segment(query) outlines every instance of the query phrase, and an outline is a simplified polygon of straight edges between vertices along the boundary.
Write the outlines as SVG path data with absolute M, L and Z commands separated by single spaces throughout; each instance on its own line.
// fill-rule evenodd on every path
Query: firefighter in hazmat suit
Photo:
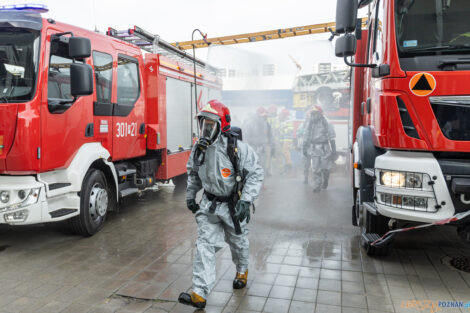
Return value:
M 272 134 L 271 126 L 267 119 L 268 112 L 265 108 L 260 106 L 257 110 L 255 115 L 251 118 L 243 125 L 244 141 L 250 145 L 255 151 L 259 158 L 261 166 L 262 166 L 265 172 L 266 176 L 270 176 L 270 163 L 269 161 L 275 149 L 274 142 Z
M 333 127 L 324 116 L 321 107 L 317 106 L 314 106 L 307 120 L 304 125 L 303 147 L 304 161 L 304 183 L 307 184 L 310 165 L 312 166 L 313 178 L 313 191 L 318 192 L 322 189 L 326 189 L 328 186 L 329 177 L 331 168 L 337 157 L 335 139 L 336 135 Z
M 288 109 L 284 108 L 279 114 L 279 123 L 280 121 L 279 133 L 281 146 L 281 150 L 284 160 L 284 167 L 283 172 L 287 173 L 291 172 L 292 168 L 291 150 L 293 149 L 294 137 L 294 126 L 293 122 L 290 118 L 290 113 Z
M 190 293 L 181 293 L 178 300 L 181 303 L 199 308 L 205 308 L 206 300 L 216 281 L 216 262 L 215 255 L 224 245 L 224 238 L 230 247 L 233 261 L 236 266 L 235 278 L 233 282 L 233 288 L 240 289 L 246 286 L 248 274 L 249 246 L 247 225 L 250 220 L 250 207 L 258 196 L 261 188 L 264 175 L 263 170 L 253 149 L 245 143 L 236 139 L 236 134 L 231 131 L 229 110 L 225 105 L 213 99 L 202 109 L 198 115 L 200 130 L 200 137 L 193 149 L 187 165 L 188 175 L 188 183 L 186 195 L 188 208 L 194 213 L 198 227 L 198 237 L 196 243 L 196 251 L 193 263 L 193 287 Z M 195 199 L 197 192 L 204 188 L 203 198 L 198 205 Z

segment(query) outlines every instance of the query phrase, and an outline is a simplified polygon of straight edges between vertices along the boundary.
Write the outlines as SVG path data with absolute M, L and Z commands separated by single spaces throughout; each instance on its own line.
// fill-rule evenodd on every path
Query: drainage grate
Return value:
M 449 265 L 458 270 L 465 272 L 470 273 L 470 257 L 466 256 L 460 256 L 462 255 L 458 256 L 455 256 L 449 259 L 448 262 Z

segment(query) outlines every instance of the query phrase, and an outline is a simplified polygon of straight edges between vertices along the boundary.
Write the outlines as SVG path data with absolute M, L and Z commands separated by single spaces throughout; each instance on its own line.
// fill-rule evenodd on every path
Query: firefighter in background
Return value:
M 275 150 L 273 137 L 271 127 L 268 121 L 268 111 L 264 107 L 260 106 L 253 117 L 247 120 L 243 127 L 244 139 L 255 151 L 259 157 L 260 163 L 264 170 L 266 175 L 270 177 L 270 162 L 271 156 Z
M 304 183 L 308 184 L 309 167 L 312 166 L 313 178 L 313 191 L 318 192 L 322 189 L 327 189 L 330 173 L 333 163 L 337 157 L 335 139 L 336 135 L 333 126 L 327 121 L 320 106 L 314 106 L 309 114 L 304 126 L 303 146 L 304 162 Z
M 270 126 L 271 132 L 272 141 L 271 152 L 268 157 L 266 167 L 272 175 L 275 169 L 275 164 L 278 164 L 278 162 L 275 162 L 276 156 L 276 152 L 280 150 L 279 131 L 280 125 L 278 118 L 278 107 L 274 105 L 270 105 L 268 108 L 267 120 Z
M 277 117 L 278 117 L 278 107 L 274 105 L 270 105 L 268 108 L 268 114 L 267 116 L 268 122 L 273 130 L 273 134 L 274 132 L 274 130 L 279 128 L 279 121 Z
M 264 174 L 254 150 L 247 144 L 237 139 L 236 134 L 231 130 L 229 109 L 219 101 L 213 100 L 198 113 L 198 119 L 200 130 L 200 137 L 193 149 L 187 165 L 188 175 L 188 182 L 186 194 L 187 206 L 195 215 L 198 228 L 198 237 L 196 243 L 196 251 L 193 262 L 193 287 L 190 293 L 182 292 L 178 298 L 179 302 L 188 305 L 201 309 L 206 306 L 206 300 L 216 281 L 216 263 L 215 254 L 223 247 L 225 242 L 229 244 L 233 261 L 236 266 L 235 278 L 233 282 L 233 289 L 240 289 L 246 286 L 248 274 L 249 251 L 248 232 L 247 225 L 250 220 L 250 207 L 258 196 L 261 188 Z M 200 203 L 196 203 L 196 195 L 201 189 L 205 189 Z
M 294 126 L 292 121 L 290 118 L 290 113 L 288 109 L 284 108 L 279 115 L 279 135 L 281 147 L 282 154 L 284 161 L 283 172 L 286 173 L 290 172 L 292 170 L 291 149 L 293 148 L 294 136 Z

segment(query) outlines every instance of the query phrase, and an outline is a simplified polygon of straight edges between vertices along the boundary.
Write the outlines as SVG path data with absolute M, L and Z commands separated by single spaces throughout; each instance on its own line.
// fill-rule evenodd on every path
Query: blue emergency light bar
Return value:
M 41 13 L 45 13 L 49 11 L 48 7 L 46 5 L 40 4 L 14 4 L 10 5 L 0 5 L 0 11 L 13 10 L 23 11 L 27 11 Z

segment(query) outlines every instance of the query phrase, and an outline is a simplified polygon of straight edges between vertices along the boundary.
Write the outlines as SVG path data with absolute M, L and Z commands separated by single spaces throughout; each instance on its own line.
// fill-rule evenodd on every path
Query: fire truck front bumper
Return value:
M 40 223 L 50 220 L 50 215 L 48 214 L 45 187 L 43 183 L 37 181 L 34 176 L 12 176 L 0 175 L 0 224 L 11 224 L 20 225 Z
M 432 223 L 453 217 L 457 212 L 454 205 L 453 198 L 444 174 L 438 161 L 432 153 L 395 151 L 389 151 L 376 158 L 374 171 L 375 177 L 375 203 L 378 213 L 384 216 L 401 220 L 425 223 Z M 466 210 L 470 209 L 469 204 Z

